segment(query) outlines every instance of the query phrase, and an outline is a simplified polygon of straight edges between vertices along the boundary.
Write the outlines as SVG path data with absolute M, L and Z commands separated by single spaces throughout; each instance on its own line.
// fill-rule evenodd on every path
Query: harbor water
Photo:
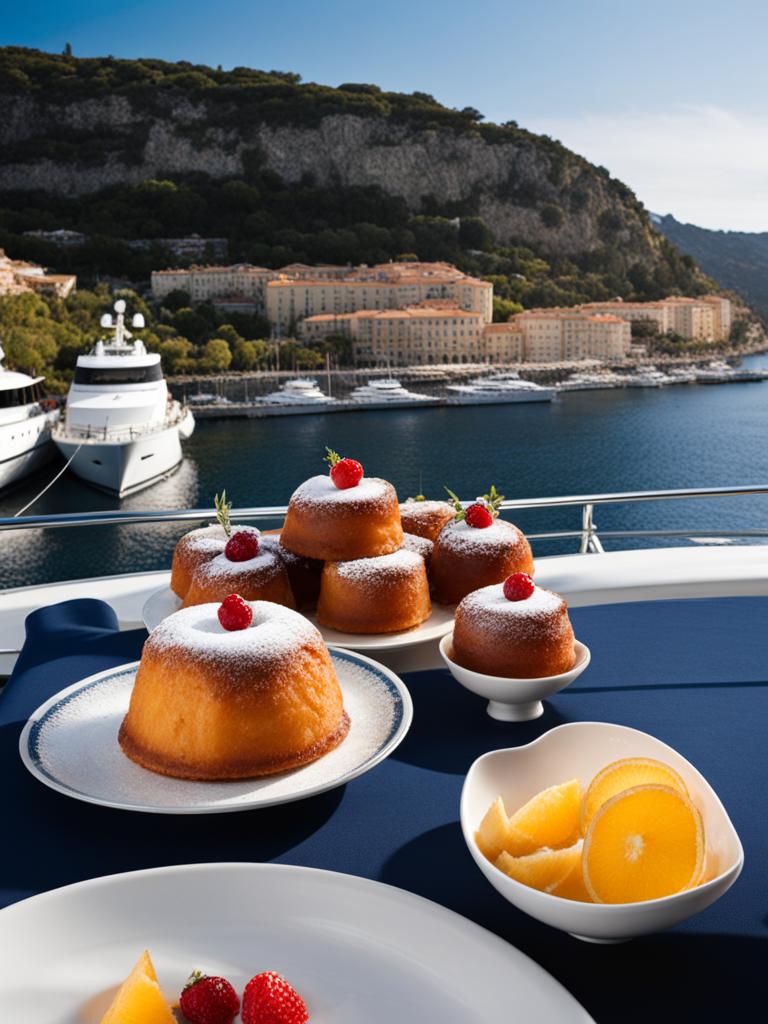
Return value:
M 326 446 L 361 460 L 367 473 L 391 480 L 403 498 L 420 492 L 438 498 L 446 485 L 467 499 L 486 491 L 492 482 L 508 498 L 672 488 L 724 486 L 768 482 L 768 381 L 757 383 L 570 392 L 551 403 L 388 410 L 247 420 L 203 420 L 184 447 L 185 461 L 172 477 L 122 501 L 94 490 L 67 472 L 30 510 L 29 515 L 116 509 L 177 509 L 212 506 L 213 494 L 225 489 L 236 506 L 285 504 L 299 481 L 327 469 L 323 461 Z M 0 534 L 0 571 L 4 587 L 169 567 L 174 542 L 187 527 L 131 526 L 7 532 Z M 605 530 L 661 529 L 700 530 L 768 527 L 768 497 L 645 503 L 597 509 L 597 526 Z M 515 521 L 528 532 L 580 527 L 579 508 L 520 514 Z M 0 499 L 0 515 L 12 516 L 43 488 L 60 464 L 55 462 Z M 535 544 L 534 553 L 550 554 L 576 550 L 574 540 Z M 768 368 L 768 355 L 745 359 L 745 366 Z M 625 539 L 605 547 L 633 545 Z

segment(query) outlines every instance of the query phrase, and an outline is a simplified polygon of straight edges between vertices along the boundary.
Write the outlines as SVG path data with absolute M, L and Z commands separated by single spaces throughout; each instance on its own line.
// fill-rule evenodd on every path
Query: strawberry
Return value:
M 184 1018 L 192 1024 L 233 1024 L 234 1019 L 240 1008 L 240 999 L 231 984 L 223 977 L 203 975 L 200 971 L 194 971 L 190 977 L 181 994 L 179 1004 Z
M 259 542 L 257 534 L 249 531 L 240 531 L 231 535 L 225 546 L 224 553 L 228 560 L 236 562 L 242 562 L 256 557 L 259 551 Z
M 243 994 L 242 1024 L 305 1024 L 309 1019 L 307 1008 L 303 1000 L 287 981 L 274 971 L 267 971 L 256 975 L 248 983 Z
M 358 486 L 363 476 L 363 467 L 361 463 L 353 459 L 340 457 L 333 449 L 327 448 L 328 453 L 326 460 L 330 466 L 330 478 L 338 489 L 347 489 Z
M 494 517 L 484 504 L 476 503 L 469 506 L 464 513 L 464 518 L 468 526 L 475 528 L 482 529 L 489 527 L 494 523 Z
M 529 598 L 533 593 L 536 585 L 528 573 L 518 572 L 511 575 L 504 581 L 503 588 L 504 596 L 510 601 L 516 602 Z
M 220 605 L 217 613 L 219 621 L 223 628 L 228 631 L 236 631 L 248 628 L 252 621 L 253 614 L 251 606 L 239 594 L 230 594 Z

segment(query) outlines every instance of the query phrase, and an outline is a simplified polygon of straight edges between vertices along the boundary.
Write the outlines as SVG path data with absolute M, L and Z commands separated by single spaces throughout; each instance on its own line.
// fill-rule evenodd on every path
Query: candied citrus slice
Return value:
M 681 777 L 672 768 L 660 761 L 649 758 L 634 757 L 617 760 L 607 765 L 594 777 L 587 790 L 582 804 L 581 819 L 582 834 L 586 834 L 590 822 L 598 808 L 618 793 L 637 786 L 653 784 L 669 786 L 685 795 L 688 791 Z
M 649 900 L 677 893 L 696 884 L 701 876 L 704 862 L 704 831 L 700 814 L 687 795 L 664 785 L 643 785 L 621 792 L 601 806 L 592 819 L 584 841 L 583 864 L 585 886 L 593 900 L 600 903 L 624 903 Z
M 119 988 L 110 1006 L 101 1020 L 101 1024 L 176 1024 L 176 1020 L 160 989 L 152 962 L 148 952 L 144 951 L 130 974 Z
M 553 848 L 571 844 L 580 833 L 580 818 L 581 788 L 579 779 L 573 779 L 544 790 L 533 797 L 510 818 L 510 827 L 530 838 L 538 848 L 546 847 Z
M 486 813 L 475 835 L 477 844 L 484 856 L 493 862 L 503 850 L 515 856 L 525 855 L 534 852 L 536 845 L 531 839 L 512 827 L 501 796 L 499 796 Z
M 580 864 L 583 844 L 583 840 L 579 840 L 571 847 L 557 850 L 543 849 L 525 856 L 515 857 L 503 851 L 497 859 L 494 865 L 515 880 L 530 887 L 547 892 L 552 892 Z

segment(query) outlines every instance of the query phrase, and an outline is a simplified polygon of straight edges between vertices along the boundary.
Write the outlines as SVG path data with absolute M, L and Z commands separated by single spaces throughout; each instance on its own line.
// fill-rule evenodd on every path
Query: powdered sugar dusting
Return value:
M 412 534 L 404 533 L 403 542 L 402 547 L 419 555 L 426 561 L 431 557 L 434 545 L 432 541 L 427 538 Z
M 160 809 L 170 812 L 237 809 L 288 801 L 339 785 L 380 758 L 391 742 L 402 713 L 401 699 L 373 668 L 331 653 L 346 709 L 351 719 L 351 729 L 342 744 L 315 762 L 282 774 L 262 779 L 225 782 L 194 782 L 157 775 L 138 766 L 123 754 L 116 737 L 128 706 L 136 669 L 117 671 L 85 687 L 70 698 L 65 698 L 45 717 L 30 751 L 40 770 L 73 793 L 97 800 L 121 803 L 137 809 Z M 206 608 L 201 606 L 177 614 L 181 615 Z M 279 611 L 301 618 L 285 609 Z
M 413 499 L 400 504 L 400 510 L 405 512 L 410 516 L 422 516 L 426 518 L 436 513 L 452 511 L 452 507 L 448 502 L 440 500 L 427 500 L 421 501 Z
M 465 614 L 487 616 L 491 614 L 496 615 L 534 617 L 553 614 L 563 607 L 565 603 L 562 597 L 554 592 L 541 587 L 535 586 L 532 594 L 526 599 L 518 601 L 510 601 L 503 594 L 503 584 L 484 587 L 471 593 L 462 600 L 460 607 Z
M 504 549 L 519 542 L 522 536 L 517 528 L 512 524 L 500 519 L 496 519 L 491 526 L 484 528 L 475 528 L 470 526 L 464 521 L 452 522 L 447 524 L 440 533 L 437 542 L 440 546 L 458 553 L 475 554 L 479 551 L 491 547 L 499 549 Z
M 190 531 L 181 538 L 186 548 L 195 552 L 216 554 L 223 551 L 228 539 L 223 527 L 218 523 Z M 247 525 L 232 525 L 232 534 L 239 532 L 249 532 L 260 536 L 260 529 Z
M 232 659 L 257 663 L 280 660 L 293 655 L 303 644 L 323 645 L 322 638 L 318 630 L 303 616 L 285 607 L 266 601 L 249 602 L 253 613 L 252 623 L 246 630 L 226 631 L 218 620 L 218 603 L 203 604 L 181 609 L 162 621 L 152 633 L 147 643 L 153 651 L 180 651 L 205 661 L 219 662 Z
M 404 547 L 392 553 L 373 557 L 335 563 L 338 576 L 344 579 L 357 582 L 365 582 L 375 576 L 382 577 L 397 577 L 410 575 L 415 571 L 423 569 L 424 561 L 422 556 Z
M 292 495 L 290 503 L 300 508 L 310 508 L 321 512 L 325 510 L 330 511 L 340 505 L 352 506 L 363 504 L 368 508 L 380 508 L 382 512 L 386 511 L 396 499 L 394 489 L 390 483 L 382 479 L 364 477 L 356 487 L 338 489 L 329 476 L 317 475 L 303 482 Z
M 240 561 L 231 561 L 223 552 L 204 564 L 196 568 L 194 577 L 197 584 L 203 587 L 207 579 L 237 578 L 246 573 L 270 575 L 280 567 L 279 557 L 274 548 L 266 546 L 260 546 L 259 552 L 253 558 Z

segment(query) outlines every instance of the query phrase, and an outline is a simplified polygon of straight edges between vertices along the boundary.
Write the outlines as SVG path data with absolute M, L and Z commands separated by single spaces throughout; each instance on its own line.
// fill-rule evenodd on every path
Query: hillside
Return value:
M 475 109 L 446 109 L 425 93 L 399 94 L 352 82 L 335 89 L 301 81 L 297 75 L 238 68 L 227 72 L 196 65 L 148 60 L 82 59 L 11 47 L 0 49 L 0 243 L 10 253 L 78 272 L 86 282 L 106 273 L 141 280 L 169 259 L 162 249 L 138 254 L 125 245 L 126 240 L 197 234 L 229 238 L 229 258 L 274 266 L 293 261 L 376 262 L 412 253 L 423 259 L 447 259 L 472 272 L 493 278 L 499 297 L 529 306 L 563 304 L 615 296 L 648 299 L 676 293 L 698 294 L 712 286 L 693 263 L 653 229 L 645 209 L 625 185 L 549 138 L 528 133 L 513 122 L 487 125 Z M 40 228 L 74 228 L 91 236 L 84 248 L 65 252 L 22 234 Z
M 703 271 L 718 281 L 722 287 L 733 290 L 742 296 L 750 306 L 768 321 L 768 232 L 755 233 L 734 231 L 712 230 L 678 222 L 672 215 L 654 216 L 654 222 L 660 231 L 681 250 L 694 258 Z

